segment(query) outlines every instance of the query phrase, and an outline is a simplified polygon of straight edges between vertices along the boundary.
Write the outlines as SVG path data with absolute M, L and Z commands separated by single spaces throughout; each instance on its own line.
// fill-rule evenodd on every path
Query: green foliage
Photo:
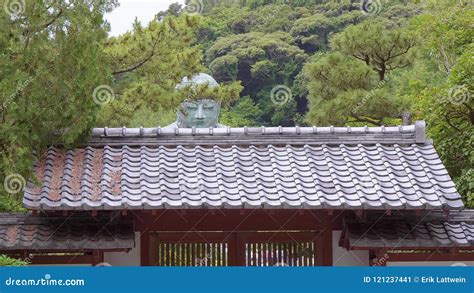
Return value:
M 294 81 L 310 55 L 319 50 L 327 49 L 329 35 L 341 30 L 348 25 L 360 22 L 363 18 L 359 3 L 328 3 L 324 1 L 304 0 L 299 1 L 259 0 L 257 1 L 214 1 L 214 3 L 203 2 L 205 7 L 200 27 L 198 31 L 198 42 L 201 43 L 206 56 L 205 61 L 212 74 L 219 82 L 240 81 L 243 86 L 242 96 L 249 96 L 263 112 L 259 120 L 264 125 L 294 125 L 297 121 L 301 122 L 307 107 L 305 92 L 295 87 Z M 293 95 L 286 105 L 276 105 L 271 102 L 271 90 L 278 85 L 284 85 L 293 89 Z
M 269 33 L 279 31 L 288 31 L 290 30 L 295 19 L 300 18 L 303 14 L 307 14 L 310 12 L 306 9 L 300 9 L 296 10 L 288 5 L 280 4 L 272 4 L 270 5 L 261 6 L 255 9 L 242 14 L 241 16 L 232 22 L 231 27 L 232 32 L 237 34 L 242 33 L 247 33 L 252 31 L 265 32 Z
M 16 258 L 11 258 L 5 255 L 1 254 L 0 255 L 0 266 L 24 266 L 28 265 L 28 262 L 22 260 L 14 259 Z
M 206 13 L 202 19 L 198 30 L 197 37 L 198 41 L 202 46 L 204 51 L 212 45 L 214 41 L 221 37 L 224 37 L 232 34 L 231 26 L 233 22 L 238 20 L 247 10 L 236 5 L 223 8 L 220 6 L 213 9 L 209 14 L 209 17 Z
M 314 14 L 297 20 L 292 27 L 290 32 L 297 44 L 307 52 L 313 52 L 327 49 L 329 36 L 334 33 L 339 31 L 349 24 L 355 24 L 359 22 L 363 19 L 363 15 L 359 10 L 351 11 L 335 17 L 328 16 L 323 13 Z
M 107 36 L 107 26 L 103 19 L 103 13 L 113 8 L 115 1 L 35 1 L 35 5 L 26 5 L 23 13 L 11 16 L 5 13 L 0 13 L 0 99 L 0 177 L 3 182 L 7 175 L 18 174 L 24 178 L 29 178 L 36 155 L 41 155 L 46 146 L 59 142 L 69 145 L 74 143 L 91 129 L 98 106 L 94 101 L 93 96 L 94 89 L 99 85 L 108 83 L 108 64 L 103 51 L 103 44 Z M 5 184 L 0 184 L 0 200 L 2 206 L 10 206 L 10 200 L 6 195 Z M 5 1 L 1 0 L 0 6 L 4 7 Z
M 118 90 L 133 88 L 134 83 L 146 82 L 156 84 L 165 89 L 174 87 L 175 82 L 179 81 L 184 75 L 204 69 L 200 64 L 201 56 L 199 49 L 195 45 L 195 30 L 198 24 L 198 18 L 184 15 L 180 17 L 169 17 L 160 22 L 154 20 L 144 29 L 139 23 L 135 24 L 134 30 L 119 37 L 110 38 L 106 44 L 105 51 L 111 63 Z
M 293 44 L 291 36 L 287 33 L 279 31 L 272 33 L 252 32 L 243 34 L 233 35 L 218 40 L 206 52 L 206 57 L 213 76 L 218 80 L 223 81 L 240 80 L 244 87 L 242 94 L 250 96 L 259 106 L 263 112 L 262 123 L 268 125 L 276 124 L 287 125 L 293 125 L 292 117 L 282 116 L 274 117 L 281 107 L 270 102 L 270 92 L 276 85 L 292 85 L 292 81 L 300 70 L 307 57 L 303 50 Z M 284 106 L 289 109 L 284 113 L 296 113 L 296 103 L 290 103 Z
M 262 125 L 261 116 L 262 116 L 262 112 L 258 105 L 255 104 L 249 96 L 241 98 L 237 104 L 228 110 L 221 113 L 221 117 L 219 121 L 221 124 L 233 127 L 255 126 L 256 127 Z
M 307 83 L 310 102 L 310 109 L 307 115 L 307 119 L 311 122 L 315 121 L 319 124 L 328 124 L 343 125 L 352 112 L 358 112 L 357 103 L 364 95 L 368 95 L 368 91 L 373 83 L 374 78 L 374 74 L 366 64 L 358 60 L 338 52 L 334 52 L 318 56 L 311 62 L 306 65 L 303 73 L 303 77 Z
M 49 145 L 61 142 L 70 147 L 85 137 L 91 126 L 129 127 L 166 125 L 176 120 L 176 108 L 182 101 L 204 97 L 218 100 L 223 104 L 220 123 L 232 126 L 287 126 L 310 124 L 326 125 L 397 124 L 413 115 L 413 119 L 425 119 L 428 123 L 428 130 L 439 153 L 467 203 L 473 206 L 474 122 L 472 90 L 474 22 L 473 9 L 461 1 L 445 1 L 427 0 L 409 4 L 404 1 L 384 1 L 381 11 L 376 15 L 361 13 L 359 1 L 279 0 L 239 0 L 225 1 L 203 0 L 201 15 L 189 15 L 186 8 L 176 2 L 145 27 L 136 21 L 133 31 L 120 36 L 107 38 L 108 26 L 102 15 L 116 5 L 115 0 L 92 0 L 88 1 L 37 1 L 18 16 L 0 15 L 0 122 L 0 178 L 17 173 L 26 178 L 31 174 L 33 162 Z M 175 87 L 184 76 L 190 76 L 199 72 L 210 72 L 222 86 L 215 88 L 201 86 L 177 91 Z M 7 196 L 2 183 L 0 189 L 0 211 L 21 210 L 15 195 Z M 93 100 L 94 89 L 101 85 L 111 86 L 113 96 L 103 104 Z M 283 103 L 275 102 L 274 89 L 284 84 L 289 90 Z
M 17 197 L 18 196 L 8 195 L 9 194 L 2 196 L 0 199 L 0 212 L 25 212 L 25 211 Z
M 441 70 L 448 74 L 452 67 L 456 62 L 459 55 L 473 42 L 474 36 L 474 30 L 472 29 L 473 15 L 472 7 L 468 9 L 469 6 L 460 4 L 456 5 L 450 5 L 444 6 L 442 1 L 428 13 L 423 14 L 413 19 L 412 24 L 412 30 L 417 32 L 423 39 L 423 47 L 426 53 L 434 60 L 436 60 Z
M 400 4 L 394 3 L 384 8 L 381 14 L 381 16 L 387 20 L 389 26 L 392 27 L 400 26 L 405 24 L 407 19 L 409 19 L 421 13 L 422 13 L 422 5 L 418 5 L 413 3 L 407 3 L 407 1 L 400 1 L 399 0 Z
M 387 72 L 398 68 L 405 68 L 410 65 L 413 59 L 412 49 L 416 43 L 416 38 L 405 29 L 401 28 L 389 28 L 386 21 L 381 19 L 369 19 L 357 25 L 350 26 L 342 32 L 334 36 L 331 41 L 331 48 L 363 61 L 369 66 L 371 66 L 378 74 L 380 81 L 384 81 Z
M 233 102 L 239 99 L 242 88 L 239 82 L 233 82 L 215 87 L 210 87 L 206 84 L 204 85 L 187 87 L 174 92 L 173 95 L 177 101 L 181 102 L 187 100 L 198 100 L 203 98 L 209 98 L 220 102 L 222 107 L 227 107 Z
M 160 22 L 154 21 L 144 28 L 140 24 L 136 24 L 133 32 L 127 33 L 119 37 L 109 39 L 105 51 L 112 65 L 115 78 L 114 88 L 116 93 L 116 99 L 104 105 L 99 113 L 96 125 L 102 126 L 119 127 L 125 125 L 130 127 L 139 126 L 149 127 L 170 124 L 176 120 L 176 107 L 183 101 L 197 95 L 216 99 L 228 103 L 233 99 L 237 98 L 241 88 L 237 82 L 214 89 L 193 89 L 194 92 L 186 91 L 176 91 L 175 86 L 180 82 L 182 78 L 204 70 L 201 64 L 201 51 L 195 44 L 195 36 L 199 18 L 184 14 L 178 17 L 170 16 Z
M 350 26 L 340 33 L 335 35 L 331 40 L 331 46 L 332 52 L 315 56 L 312 61 L 307 63 L 301 75 L 303 86 L 307 88 L 310 107 L 307 116 L 308 122 L 314 124 L 329 124 L 340 125 L 358 123 L 366 123 L 376 125 L 381 125 L 388 121 L 401 118 L 404 112 L 409 108 L 409 104 L 401 97 L 392 94 L 395 82 L 390 80 L 387 73 L 405 68 L 411 64 L 414 58 L 411 50 L 415 45 L 416 38 L 404 28 L 390 28 L 385 19 L 369 19 L 359 24 Z
M 423 36 L 422 58 L 424 63 L 433 65 L 425 67 L 426 75 L 439 76 L 443 78 L 420 79 L 418 75 L 411 76 L 414 81 L 418 81 L 416 87 L 407 92 L 414 101 L 415 105 L 415 112 L 418 118 L 427 120 L 428 126 L 428 133 L 435 143 L 436 148 L 455 183 L 458 190 L 463 196 L 468 206 L 474 207 L 474 111 L 473 82 L 474 68 L 474 62 L 472 58 L 474 54 L 474 47 L 472 43 L 474 36 L 471 25 L 474 21 L 474 11 L 463 4 L 451 5 L 449 14 L 442 6 L 433 6 L 428 14 L 421 15 L 413 20 L 413 29 Z

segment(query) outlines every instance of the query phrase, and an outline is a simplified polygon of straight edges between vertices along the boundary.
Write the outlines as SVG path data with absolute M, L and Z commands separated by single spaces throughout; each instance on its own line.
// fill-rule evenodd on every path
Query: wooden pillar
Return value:
M 142 231 L 140 235 L 140 250 L 141 262 L 141 266 L 149 266 L 151 265 L 150 256 L 152 249 L 157 249 L 157 247 L 151 247 L 150 244 L 150 232 L 148 231 Z
M 315 258 L 317 266 L 333 266 L 333 254 L 332 256 L 333 251 L 332 235 L 332 230 L 329 225 L 325 227 L 319 234 L 315 241 Z
M 375 265 L 376 257 L 377 259 L 375 251 L 373 250 L 369 250 L 369 266 L 373 266 Z
M 332 266 L 333 264 L 333 250 L 332 235 L 332 231 L 331 226 L 327 225 L 322 232 L 322 236 L 321 234 L 322 240 L 322 266 Z
M 235 232 L 230 235 L 229 234 L 228 248 L 227 254 L 228 260 L 228 266 L 235 266 L 235 265 L 237 262 L 237 251 L 236 249 L 237 245 L 236 234 Z
M 373 250 L 369 250 L 369 266 L 386 266 L 387 258 L 388 255 L 385 250 L 381 249 L 376 249 L 378 250 L 371 249 Z
M 229 266 L 244 266 L 246 265 L 245 256 L 245 237 L 243 233 L 233 232 L 231 236 L 229 237 L 228 248 L 228 262 Z
M 102 251 L 94 250 L 92 256 L 94 260 L 94 263 L 91 265 L 95 266 L 99 264 L 104 262 L 104 252 Z

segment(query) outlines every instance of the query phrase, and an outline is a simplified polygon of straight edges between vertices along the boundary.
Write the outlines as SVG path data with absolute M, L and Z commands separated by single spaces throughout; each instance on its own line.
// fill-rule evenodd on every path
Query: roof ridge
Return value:
M 313 126 L 309 127 L 301 127 L 297 126 L 291 127 L 268 127 L 264 126 L 256 127 L 246 127 L 198 128 L 195 127 L 191 128 L 153 127 L 149 128 L 141 127 L 121 127 L 111 128 L 107 127 L 93 128 L 92 133 L 93 137 L 102 136 L 131 136 L 188 135 L 220 135 L 218 134 L 230 135 L 234 134 L 238 135 L 245 134 L 243 135 L 289 134 L 308 134 L 329 133 L 333 134 L 338 133 L 355 133 L 359 134 L 364 133 L 409 133 L 422 132 L 425 128 L 425 121 L 417 121 L 414 125 L 385 126 L 369 127 L 366 125 L 362 127 L 353 127 L 349 126 L 339 127 L 330 126 L 322 127 Z
M 276 127 L 248 127 L 198 128 L 184 128 L 160 127 L 146 128 L 142 127 L 136 128 L 111 128 L 105 127 L 92 129 L 92 143 L 106 144 L 107 142 L 120 143 L 128 143 L 126 139 L 132 139 L 132 144 L 144 139 L 146 143 L 151 143 L 150 138 L 155 144 L 157 139 L 174 144 L 190 143 L 203 144 L 214 142 L 223 143 L 223 142 L 234 143 L 255 144 L 268 142 L 265 137 L 279 140 L 306 144 L 327 142 L 331 144 L 384 143 L 394 144 L 398 143 L 405 144 L 418 143 L 423 144 L 427 143 L 426 136 L 426 125 L 424 121 L 416 121 L 414 125 L 401 126 L 357 127 L 336 127 L 332 126 L 324 127 L 284 127 L 280 126 Z

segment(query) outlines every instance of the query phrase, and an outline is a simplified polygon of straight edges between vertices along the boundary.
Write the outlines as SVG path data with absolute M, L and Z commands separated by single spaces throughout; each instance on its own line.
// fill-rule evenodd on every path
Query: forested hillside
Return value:
M 18 209 L 17 198 L 37 156 L 41 156 L 47 146 L 59 142 L 71 146 L 84 140 L 92 126 L 129 127 L 166 125 L 176 120 L 176 107 L 184 100 L 206 96 L 221 101 L 223 107 L 220 123 L 231 126 L 356 125 L 390 125 L 409 124 L 416 120 L 426 120 L 430 137 L 468 204 L 474 205 L 474 104 L 473 97 L 474 10 L 468 1 L 451 0 L 399 1 L 369 0 L 365 1 L 281 0 L 188 0 L 188 5 L 172 4 L 167 11 L 157 12 L 157 19 L 148 24 L 135 23 L 132 31 L 117 37 L 108 37 L 109 28 L 103 14 L 117 6 L 115 0 L 62 2 L 43 0 L 0 15 L 0 89 L 1 93 L 0 160 L 0 177 L 6 181 L 0 188 L 0 210 Z M 182 78 L 199 72 L 209 73 L 222 85 L 217 88 L 204 87 L 176 91 L 175 86 Z M 0 0 L 1 7 L 6 7 L 6 0 Z
M 157 27 L 177 26 L 174 35 L 160 37 L 167 49 L 158 52 L 146 66 L 120 78 L 116 86 L 123 97 L 105 106 L 98 120 L 101 126 L 149 126 L 170 124 L 175 118 L 175 106 L 184 99 L 203 94 L 175 93 L 174 86 L 182 76 L 201 71 L 209 72 L 222 85 L 220 91 L 206 95 L 225 102 L 220 122 L 229 126 L 357 125 L 389 125 L 408 124 L 419 118 L 427 121 L 430 133 L 445 163 L 468 201 L 472 202 L 474 153 L 473 154 L 474 120 L 472 93 L 473 11 L 466 1 L 370 1 L 318 1 L 312 0 L 290 1 L 267 0 L 243 1 L 191 1 L 185 7 L 175 4 L 157 16 L 158 21 L 146 27 L 136 26 L 135 32 L 108 41 L 107 50 L 120 54 L 117 63 L 122 64 L 121 60 L 135 60 L 136 56 L 123 44 L 134 38 L 144 38 Z M 137 52 L 151 51 L 152 43 Z M 162 64 L 159 70 L 153 64 Z M 171 46 L 176 52 L 169 52 Z

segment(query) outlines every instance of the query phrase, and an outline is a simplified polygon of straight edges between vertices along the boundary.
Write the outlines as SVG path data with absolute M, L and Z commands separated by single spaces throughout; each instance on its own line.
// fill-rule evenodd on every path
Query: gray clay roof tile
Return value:
M 456 209 L 464 207 L 461 198 L 431 143 L 424 138 L 424 124 L 418 121 L 414 126 L 361 128 L 264 128 L 186 129 L 153 128 L 149 129 L 94 129 L 90 143 L 83 148 L 66 150 L 50 147 L 44 159 L 36 164 L 36 170 L 41 186 L 30 181 L 25 189 L 23 202 L 25 207 L 36 210 L 193 208 L 204 207 L 227 208 L 304 208 L 322 209 L 326 208 L 377 209 Z

